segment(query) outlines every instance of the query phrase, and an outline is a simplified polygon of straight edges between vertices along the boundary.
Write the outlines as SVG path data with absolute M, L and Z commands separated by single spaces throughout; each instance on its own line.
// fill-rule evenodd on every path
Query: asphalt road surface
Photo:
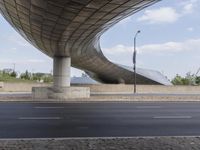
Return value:
M 0 102 L 0 138 L 36 138 L 69 137 L 118 137 L 141 136 L 193 136 L 200 135 L 200 102 L 180 103 L 182 102 L 175 103 L 159 102 L 155 103 L 151 102 L 152 103 L 121 102 L 75 103 L 41 103 L 19 102 Z

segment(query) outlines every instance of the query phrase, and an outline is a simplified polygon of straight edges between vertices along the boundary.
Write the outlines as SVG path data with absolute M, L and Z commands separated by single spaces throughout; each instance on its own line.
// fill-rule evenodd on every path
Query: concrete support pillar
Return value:
M 71 87 L 70 84 L 70 76 L 71 58 L 69 57 L 54 57 L 53 62 L 53 74 L 54 82 L 53 87 L 33 87 L 32 90 L 32 95 L 34 99 L 43 99 L 66 100 L 74 98 L 89 98 L 90 96 L 90 88 L 88 87 Z
M 69 57 L 54 57 L 53 60 L 53 74 L 54 84 L 54 88 L 58 88 L 69 87 L 70 85 L 70 72 L 71 62 L 71 58 Z

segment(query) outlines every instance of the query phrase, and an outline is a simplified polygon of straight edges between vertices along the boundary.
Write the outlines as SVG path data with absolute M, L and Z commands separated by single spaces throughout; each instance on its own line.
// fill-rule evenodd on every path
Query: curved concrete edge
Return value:
M 93 78 L 106 83 L 125 83 L 129 84 L 134 83 L 133 72 L 128 69 L 115 64 L 106 59 L 101 50 L 99 40 L 102 34 L 118 22 L 139 11 L 160 1 L 161 0 L 141 0 L 111 1 L 103 0 L 99 1 L 93 0 L 82 0 L 81 2 L 76 0 L 68 1 L 54 1 L 42 0 L 44 1 L 36 0 L 18 0 L 16 1 L 6 0 L 0 2 L 0 12 L 5 19 L 13 26 L 16 31 L 35 47 L 45 54 L 46 54 L 54 59 L 54 69 L 53 73 L 54 77 L 54 86 L 57 87 L 70 86 L 70 67 L 71 65 L 75 67 L 92 73 L 96 76 Z M 145 71 L 141 74 L 137 73 L 137 84 L 160 84 L 169 85 L 168 81 L 160 75 L 150 73 Z M 25 12 L 27 13 L 20 13 Z
M 170 137 L 123 137 L 97 138 L 43 138 L 21 139 L 0 139 L 0 148 L 2 149 L 9 150 L 13 150 L 13 149 L 17 150 L 26 149 L 33 150 L 37 149 L 46 150 L 52 149 L 61 150 L 67 149 L 80 150 L 129 150 L 145 150 L 149 149 L 158 150 L 191 150 L 189 149 L 195 150 L 199 150 L 200 144 L 200 137 L 173 137 L 168 136 Z

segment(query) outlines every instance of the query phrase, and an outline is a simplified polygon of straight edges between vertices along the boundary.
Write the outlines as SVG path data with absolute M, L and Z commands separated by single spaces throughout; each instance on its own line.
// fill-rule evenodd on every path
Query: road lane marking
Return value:
M 17 119 L 22 120 L 59 120 L 63 118 L 59 117 L 20 117 Z
M 135 108 L 140 109 L 154 109 L 163 108 L 160 106 L 138 106 Z
M 82 126 L 80 127 L 76 127 L 76 129 L 81 130 L 86 130 L 90 128 L 87 126 Z
M 37 109 L 63 109 L 65 107 L 47 107 L 46 107 L 37 106 L 33 108 Z
M 190 119 L 193 117 L 191 116 L 154 116 L 153 119 Z

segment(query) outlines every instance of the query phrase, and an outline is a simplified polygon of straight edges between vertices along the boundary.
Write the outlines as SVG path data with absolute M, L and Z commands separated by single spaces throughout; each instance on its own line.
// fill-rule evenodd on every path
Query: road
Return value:
M 20 102 L 0 102 L 0 138 L 29 138 L 74 137 L 110 137 L 149 136 L 189 136 L 200 135 L 200 103 L 196 102 L 185 103 L 177 102 L 169 103 L 165 102 L 149 103 L 123 102 L 85 103 L 42 103 Z

